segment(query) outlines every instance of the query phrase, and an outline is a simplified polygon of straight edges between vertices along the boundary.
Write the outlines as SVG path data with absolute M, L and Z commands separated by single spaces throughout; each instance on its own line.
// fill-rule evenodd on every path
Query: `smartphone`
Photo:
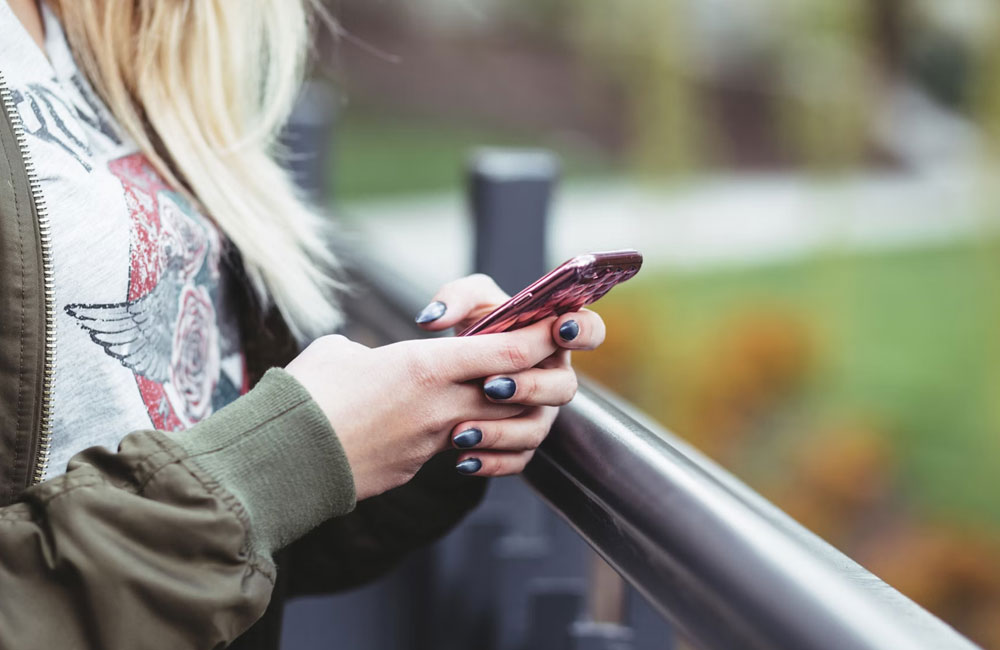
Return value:
M 597 252 L 574 257 L 540 278 L 478 321 L 463 330 L 457 336 L 504 332 L 520 328 L 546 318 L 577 310 L 600 299 L 616 285 L 636 275 L 642 264 L 642 256 L 638 251 L 629 249 L 607 252 Z

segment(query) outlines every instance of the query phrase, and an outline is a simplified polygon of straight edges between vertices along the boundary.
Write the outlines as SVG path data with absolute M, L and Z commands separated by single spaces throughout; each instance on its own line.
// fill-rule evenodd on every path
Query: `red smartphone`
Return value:
M 574 257 L 540 278 L 478 321 L 463 330 L 458 336 L 503 332 L 521 328 L 548 317 L 578 310 L 596 301 L 610 291 L 614 286 L 631 278 L 638 272 L 642 264 L 642 255 L 637 251 L 629 249 L 616 251 L 591 253 Z

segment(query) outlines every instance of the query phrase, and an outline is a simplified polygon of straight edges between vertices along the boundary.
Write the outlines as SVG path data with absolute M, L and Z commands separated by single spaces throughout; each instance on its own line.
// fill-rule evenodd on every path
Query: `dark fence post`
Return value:
M 472 156 L 469 166 L 470 202 L 475 225 L 475 270 L 493 276 L 500 286 L 511 294 L 539 277 L 546 269 L 547 231 L 547 217 L 554 187 L 559 173 L 559 162 L 554 154 L 539 150 L 481 149 Z

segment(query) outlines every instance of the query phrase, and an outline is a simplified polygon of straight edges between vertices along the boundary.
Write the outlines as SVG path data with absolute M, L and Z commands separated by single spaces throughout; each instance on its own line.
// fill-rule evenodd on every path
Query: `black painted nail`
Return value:
M 516 384 L 514 380 L 506 377 L 494 379 L 485 384 L 484 389 L 485 394 L 492 399 L 501 400 L 509 399 L 516 393 Z
M 447 308 L 446 304 L 440 301 L 434 301 L 429 304 L 419 313 L 415 319 L 416 324 L 426 324 L 435 321 L 444 315 Z
M 565 341 L 571 341 L 577 337 L 580 330 L 579 324 L 574 320 L 568 320 L 561 325 L 559 329 L 559 336 Z
M 476 458 L 469 458 L 456 464 L 456 470 L 463 474 L 473 474 L 479 471 L 482 466 L 482 462 Z
M 476 428 L 471 428 L 461 432 L 453 437 L 453 443 L 460 448 L 470 448 L 475 446 L 481 442 L 483 437 L 482 431 Z

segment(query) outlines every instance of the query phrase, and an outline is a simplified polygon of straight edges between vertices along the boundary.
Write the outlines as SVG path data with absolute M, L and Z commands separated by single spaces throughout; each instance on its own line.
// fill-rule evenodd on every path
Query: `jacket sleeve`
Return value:
M 279 559 L 288 596 L 324 593 L 352 588 L 388 572 L 409 552 L 442 536 L 480 502 L 488 484 L 486 479 L 459 475 L 455 470 L 458 452 L 449 451 L 440 454 L 425 465 L 411 481 L 382 495 L 362 501 L 351 514 L 327 521 L 293 544 L 283 549 Z M 239 312 L 246 318 L 258 318 L 244 326 L 243 335 L 250 377 L 260 376 L 267 368 L 287 365 L 299 350 L 280 313 L 274 307 L 264 313 L 254 301 L 252 290 L 246 287 L 239 295 L 245 302 Z
M 360 502 L 350 514 L 327 521 L 286 549 L 282 555 L 282 566 L 291 597 L 349 589 L 365 583 L 389 571 L 409 552 L 442 536 L 482 500 L 488 479 L 460 475 L 454 470 L 459 452 L 449 451 L 438 455 L 424 466 L 410 482 L 383 494 Z
M 353 478 L 343 452 L 325 416 L 296 381 L 281 370 L 273 370 L 252 391 L 197 426 L 173 438 L 156 431 L 132 433 L 123 440 L 117 454 L 95 447 L 73 457 L 66 474 L 27 489 L 14 504 L 0 509 L 0 648 L 45 648 L 215 648 L 232 641 L 264 612 L 276 576 L 270 553 L 303 535 L 321 521 L 349 512 L 354 506 Z

